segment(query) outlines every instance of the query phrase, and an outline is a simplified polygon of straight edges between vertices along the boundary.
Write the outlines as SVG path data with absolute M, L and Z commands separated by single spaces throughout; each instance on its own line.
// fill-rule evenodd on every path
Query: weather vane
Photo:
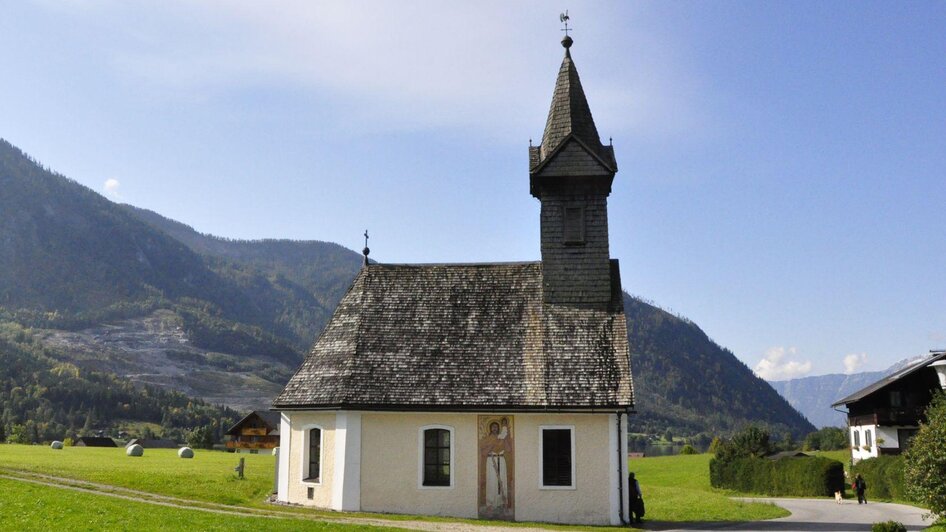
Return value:
M 568 26 L 568 22 L 570 18 L 568 14 L 568 10 L 564 11 L 566 12 L 560 14 L 560 20 L 564 25 L 564 29 L 560 30 L 565 32 L 566 36 L 568 36 L 568 32 L 569 30 Z

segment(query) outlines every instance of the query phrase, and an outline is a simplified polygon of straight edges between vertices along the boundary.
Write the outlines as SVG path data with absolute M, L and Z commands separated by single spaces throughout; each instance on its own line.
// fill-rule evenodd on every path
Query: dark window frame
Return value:
M 550 425 L 540 427 L 540 488 L 545 489 L 576 489 L 576 474 L 575 459 L 576 455 L 575 442 L 575 426 Z
M 453 473 L 452 463 L 453 459 L 452 446 L 453 442 L 452 429 L 440 426 L 424 427 L 421 432 L 421 486 L 427 488 L 445 488 L 452 487 Z
M 312 427 L 305 432 L 308 439 L 307 446 L 308 460 L 303 481 L 310 482 L 321 483 L 321 467 L 322 427 Z
M 889 401 L 891 408 L 903 408 L 903 393 L 899 390 L 891 390 L 889 393 Z

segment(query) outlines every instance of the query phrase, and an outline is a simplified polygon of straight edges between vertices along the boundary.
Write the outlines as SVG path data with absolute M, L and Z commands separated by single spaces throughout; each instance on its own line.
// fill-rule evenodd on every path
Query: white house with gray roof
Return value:
M 384 512 L 528 521 L 614 525 L 627 521 L 627 422 L 635 406 L 618 263 L 609 256 L 607 201 L 617 168 L 612 147 L 601 143 L 570 52 L 571 37 L 564 38 L 565 51 L 541 145 L 529 148 L 529 192 L 541 202 L 541 261 L 522 263 L 453 264 L 365 264 L 307 357 L 272 406 L 281 413 L 278 499 L 283 502 L 349 511 Z

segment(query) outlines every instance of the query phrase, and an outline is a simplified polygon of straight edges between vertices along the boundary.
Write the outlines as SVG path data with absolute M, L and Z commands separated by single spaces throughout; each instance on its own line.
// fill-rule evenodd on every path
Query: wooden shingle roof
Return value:
M 543 303 L 541 262 L 522 263 L 431 265 L 373 264 L 362 269 L 313 348 L 272 406 L 276 409 L 314 409 L 531 410 L 633 409 L 633 394 L 626 329 L 618 280 L 612 309 L 584 309 Z
M 566 52 L 558 74 L 541 144 L 530 150 L 530 168 L 534 173 L 539 165 L 553 157 L 558 150 L 570 139 L 575 139 L 606 168 L 613 173 L 617 168 L 612 147 L 602 145 L 597 129 L 574 62 L 567 47 Z

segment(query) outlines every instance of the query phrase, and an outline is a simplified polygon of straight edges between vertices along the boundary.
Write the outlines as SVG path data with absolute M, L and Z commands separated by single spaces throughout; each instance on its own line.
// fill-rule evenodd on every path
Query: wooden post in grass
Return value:
M 245 459 L 241 457 L 238 466 L 233 469 L 238 473 L 238 477 L 241 479 L 245 478 L 244 477 L 244 473 Z

